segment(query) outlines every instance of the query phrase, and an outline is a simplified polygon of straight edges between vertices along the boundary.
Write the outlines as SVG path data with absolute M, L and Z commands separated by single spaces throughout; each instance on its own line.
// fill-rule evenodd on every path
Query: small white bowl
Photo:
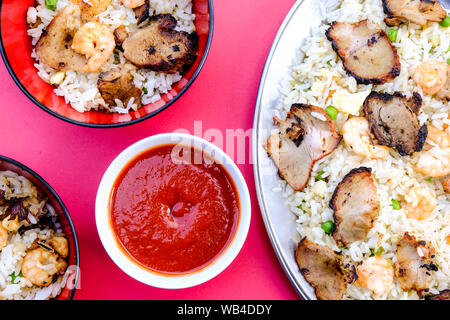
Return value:
M 222 150 L 205 140 L 194 136 L 178 133 L 167 133 L 149 137 L 137 142 L 126 149 L 115 158 L 106 171 L 99 186 L 96 199 L 95 212 L 97 229 L 102 243 L 109 256 L 119 268 L 131 277 L 141 282 L 151 286 L 170 289 L 177 289 L 195 286 L 205 282 L 215 277 L 228 267 L 238 254 L 244 244 L 249 228 L 251 216 L 251 208 L 249 192 L 245 181 L 237 166 Z M 240 204 L 240 211 L 239 220 L 234 235 L 226 248 L 206 266 L 191 273 L 178 275 L 166 275 L 148 270 L 141 266 L 130 257 L 126 255 L 117 240 L 110 221 L 109 204 L 113 185 L 121 171 L 134 157 L 143 152 L 154 147 L 167 144 L 175 144 L 190 145 L 197 149 L 204 151 L 218 162 L 224 166 L 234 182 L 239 196 Z

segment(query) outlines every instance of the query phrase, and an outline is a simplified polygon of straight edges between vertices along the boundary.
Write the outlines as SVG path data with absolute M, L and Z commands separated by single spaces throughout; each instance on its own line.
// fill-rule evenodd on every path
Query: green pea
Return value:
M 45 4 L 48 9 L 54 11 L 56 10 L 58 0 L 45 0 Z
M 333 231 L 334 227 L 334 222 L 332 221 L 327 221 L 323 223 L 322 224 L 321 226 L 325 233 L 329 235 Z
M 392 199 L 391 204 L 390 206 L 395 210 L 400 210 L 401 208 L 401 206 L 398 200 Z
M 439 21 L 439 25 L 446 28 L 450 26 L 450 16 L 447 15 L 440 23 Z
M 388 37 L 391 42 L 395 42 L 397 41 L 398 31 L 397 29 L 391 28 L 392 29 L 388 29 L 387 32 L 386 31 Z
M 338 110 L 334 107 L 333 106 L 329 106 L 325 108 L 325 112 L 327 113 L 331 120 L 335 120 L 336 119 L 338 114 Z

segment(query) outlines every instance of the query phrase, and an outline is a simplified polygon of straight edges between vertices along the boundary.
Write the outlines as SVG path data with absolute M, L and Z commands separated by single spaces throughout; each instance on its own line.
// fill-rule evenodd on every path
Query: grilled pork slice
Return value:
M 271 136 L 268 140 L 266 150 L 275 163 L 278 168 L 280 177 L 287 181 L 290 186 L 295 190 L 302 190 L 308 182 L 314 163 L 332 152 L 338 145 L 341 139 L 335 128 L 334 124 L 324 110 L 314 106 L 302 104 L 293 104 L 284 122 L 276 117 L 274 119 L 276 124 L 280 126 L 280 132 Z
M 6 193 L 5 191 L 0 189 L 0 206 L 3 206 L 8 204 L 8 199 L 6 199 Z
M 116 106 L 115 98 L 121 100 L 126 107 L 131 98 L 134 98 L 132 102 L 140 108 L 142 106 L 141 101 L 141 89 L 135 87 L 132 74 L 130 73 L 130 69 L 134 67 L 128 65 L 124 65 L 100 74 L 98 81 L 98 88 L 102 97 L 109 106 Z
M 372 177 L 370 168 L 361 167 L 352 170 L 346 175 L 336 188 L 329 204 L 334 211 L 335 227 L 333 231 L 333 237 L 337 242 L 346 246 L 356 241 L 365 239 L 373 224 L 378 208 L 377 190 Z
M 396 93 L 392 95 L 384 93 L 371 92 L 364 102 L 364 109 L 365 115 L 368 120 L 371 131 L 377 140 L 377 144 L 385 145 L 397 149 L 401 156 L 411 155 L 415 152 L 421 151 L 424 145 L 428 131 L 426 125 L 420 126 L 417 116 L 422 105 L 422 98 L 418 93 L 414 93 L 412 97 L 408 99 L 400 93 Z
M 114 35 L 115 41 L 117 46 L 121 47 L 123 43 L 127 38 L 129 34 L 124 25 L 121 25 L 115 29 L 113 33 Z
M 387 16 L 385 19 L 386 24 L 390 26 L 396 26 L 403 22 L 407 22 L 409 21 L 419 25 L 425 25 L 427 21 L 441 22 L 445 18 L 447 14 L 445 9 L 435 0 L 383 0 L 383 7 L 384 11 Z
M 425 299 L 428 300 L 450 300 L 450 291 L 449 289 L 441 291 L 439 294 L 429 295 L 425 296 Z
M 137 23 L 138 25 L 142 23 L 147 20 L 150 16 L 149 9 L 150 9 L 150 5 L 149 0 L 145 0 L 145 1 L 144 5 L 141 6 L 134 9 L 137 19 Z
M 173 30 L 177 24 L 177 20 L 169 14 L 165 14 L 151 17 L 149 25 L 129 35 L 123 43 L 124 54 L 125 58 L 138 67 L 147 68 L 154 71 L 172 74 L 183 71 L 195 62 L 198 52 L 198 35 L 194 32 L 190 34 L 186 32 Z
M 432 280 L 431 272 L 437 270 L 437 267 L 432 263 L 431 258 L 433 250 L 427 246 L 425 241 L 417 241 L 415 237 L 405 233 L 403 237 L 399 242 L 397 246 L 397 261 L 395 264 L 395 272 L 402 290 L 406 291 L 411 290 L 416 290 L 420 296 L 424 290 L 430 287 Z
M 324 300 L 341 300 L 348 284 L 356 280 L 356 272 L 354 266 L 343 266 L 341 255 L 336 253 L 329 248 L 312 242 L 305 237 L 300 242 L 296 251 L 296 261 L 302 274 L 310 285 L 314 288 L 317 299 Z
M 57 14 L 42 34 L 36 45 L 36 52 L 41 62 L 56 70 L 70 70 L 81 71 L 85 66 L 87 62 L 87 57 L 76 52 L 72 48 L 72 43 L 74 35 L 81 25 L 81 12 L 79 6 L 75 5 L 68 5 Z
M 401 70 L 401 65 L 397 51 L 393 46 L 386 34 L 377 24 L 369 20 L 364 20 L 354 24 L 337 22 L 333 22 L 331 26 L 326 33 L 328 39 L 332 42 L 332 46 L 335 51 L 342 60 L 347 73 L 355 78 L 358 83 L 367 84 L 382 84 L 391 80 L 398 76 Z

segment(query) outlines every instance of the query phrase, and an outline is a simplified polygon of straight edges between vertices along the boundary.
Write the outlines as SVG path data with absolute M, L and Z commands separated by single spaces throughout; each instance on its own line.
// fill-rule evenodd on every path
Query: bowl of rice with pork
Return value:
M 55 192 L 41 177 L 23 165 L 11 159 L 0 156 L 0 300 L 45 300 L 52 299 L 65 300 L 72 299 L 77 285 L 79 271 L 78 250 L 76 235 L 71 219 L 61 200 Z
M 424 0 L 343 0 L 336 9 L 326 14 L 320 26 L 312 27 L 309 37 L 300 46 L 299 54 L 281 88 L 281 100 L 274 116 L 274 132 L 263 145 L 280 177 L 272 191 L 280 193 L 296 218 L 296 228 L 300 236 L 294 254 L 298 273 L 308 282 L 318 300 L 367 299 L 418 299 L 449 300 L 450 296 L 450 121 L 449 113 L 450 87 L 450 18 L 443 2 Z
M 76 124 L 93 127 L 116 127 L 138 122 L 157 114 L 172 104 L 188 89 L 199 73 L 206 58 L 212 38 L 212 2 L 207 0 L 35 0 L 18 1 L 4 0 L 1 5 L 2 54 L 10 74 L 25 94 L 41 108 L 59 118 Z

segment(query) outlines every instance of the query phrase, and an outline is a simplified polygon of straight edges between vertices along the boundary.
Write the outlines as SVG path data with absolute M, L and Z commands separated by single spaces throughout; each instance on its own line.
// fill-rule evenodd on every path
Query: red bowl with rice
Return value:
M 160 95 L 158 100 L 146 104 L 137 110 L 126 113 L 114 113 L 94 110 L 82 112 L 77 111 L 66 102 L 64 97 L 57 95 L 54 91 L 55 87 L 46 82 L 38 75 L 38 71 L 35 66 L 36 61 L 32 56 L 33 47 L 31 38 L 27 33 L 28 28 L 27 21 L 27 10 L 35 4 L 35 0 L 2 0 L 0 4 L 0 49 L 3 60 L 12 78 L 27 97 L 43 110 L 58 118 L 77 125 L 99 128 L 110 128 L 123 126 L 136 123 L 152 117 L 167 108 L 183 95 L 197 77 L 206 59 L 212 41 L 213 21 L 213 11 L 212 0 L 192 0 L 192 12 L 195 16 L 194 24 L 198 39 L 198 56 L 190 67 L 181 74 L 181 79 L 174 83 L 169 91 Z
M 35 186 L 39 192 L 45 195 L 47 205 L 50 205 L 52 211 L 51 214 L 55 216 L 58 228 L 64 235 L 67 240 L 68 248 L 68 253 L 65 260 L 68 264 L 61 282 L 60 292 L 52 299 L 59 300 L 72 300 L 74 296 L 79 280 L 79 251 L 77 238 L 74 225 L 67 209 L 61 199 L 55 191 L 45 180 L 32 170 L 24 165 L 12 159 L 0 155 L 0 172 L 11 172 L 25 178 Z M 23 275 L 18 275 L 22 277 Z

